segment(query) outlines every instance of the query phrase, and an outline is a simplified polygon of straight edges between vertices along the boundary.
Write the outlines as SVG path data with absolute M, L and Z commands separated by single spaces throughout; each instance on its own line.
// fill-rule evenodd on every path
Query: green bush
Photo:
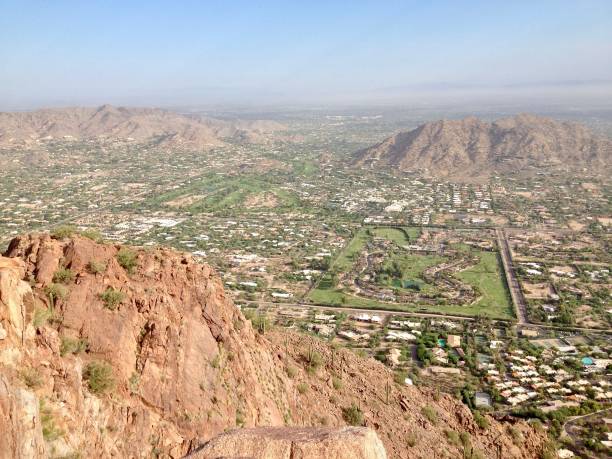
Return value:
M 421 412 L 425 418 L 429 420 L 431 424 L 436 425 L 438 421 L 438 415 L 436 411 L 433 407 L 427 405 L 423 407 L 422 406 Z
M 308 386 L 306 383 L 302 382 L 297 385 L 297 389 L 300 394 L 303 394 L 307 392 L 308 390 Z
M 102 237 L 101 233 L 97 230 L 93 229 L 88 229 L 80 232 L 79 234 L 84 237 L 89 239 L 97 243 L 102 242 Z
M 363 425 L 363 413 L 357 405 L 353 403 L 351 406 L 343 409 L 343 417 L 346 422 L 350 425 L 355 426 L 359 426 Z
M 69 283 L 73 281 L 75 276 L 73 271 L 69 269 L 65 268 L 60 268 L 54 273 L 53 280 L 54 283 L 65 284 Z
M 83 339 L 75 339 L 67 337 L 61 337 L 60 355 L 63 356 L 70 354 L 78 354 L 86 350 L 88 345 L 87 341 Z
M 459 435 L 456 431 L 450 430 L 445 430 L 445 433 L 450 444 L 451 444 L 458 447 L 461 446 L 461 441 Z
M 289 366 L 290 367 L 286 367 L 286 372 L 289 378 L 294 378 L 297 372 L 296 368 Z
M 43 379 L 38 370 L 34 368 L 30 367 L 26 367 L 20 371 L 20 375 L 23 381 L 27 387 L 31 389 L 35 389 L 41 386 L 43 382 Z
M 417 444 L 418 440 L 418 439 L 415 433 L 413 432 L 408 432 L 406 440 L 408 448 L 409 447 L 413 447 Z
M 130 274 L 134 272 L 134 268 L 137 266 L 136 253 L 128 248 L 123 247 L 116 253 L 116 258 L 120 266 L 121 266 Z
M 322 365 L 323 359 L 321 355 L 310 347 L 304 356 L 307 365 L 306 368 L 307 371 L 312 374 Z
M 49 298 L 52 309 L 58 299 L 62 300 L 66 298 L 68 294 L 68 290 L 63 284 L 53 283 L 45 288 L 45 292 Z
M 129 388 L 131 394 L 137 394 L 139 390 L 140 380 L 140 376 L 137 372 L 133 372 L 128 381 Z
M 63 225 L 55 228 L 51 231 L 51 237 L 55 238 L 56 239 L 62 239 L 67 238 L 73 236 L 76 231 L 76 227 L 71 225 Z
M 332 384 L 334 389 L 336 390 L 340 390 L 343 386 L 342 380 L 339 378 L 335 376 L 333 377 L 332 378 Z
M 475 413 L 474 411 L 474 420 L 478 426 L 482 429 L 485 429 L 489 427 L 489 422 L 485 416 L 476 411 Z
M 53 318 L 54 313 L 51 309 L 45 308 L 36 308 L 34 312 L 32 321 L 32 325 L 37 329 L 45 325 L 49 320 Z
M 123 292 L 114 289 L 109 286 L 104 292 L 100 294 L 100 297 L 103 302 L 105 307 L 111 310 L 115 310 L 119 304 L 123 301 L 125 296 Z
M 108 363 L 101 361 L 95 361 L 88 364 L 83 371 L 83 377 L 87 382 L 89 390 L 95 394 L 103 394 L 114 388 L 115 382 L 112 368 Z
M 107 266 L 106 263 L 93 260 L 89 262 L 88 267 L 89 271 L 93 274 L 97 274 L 101 273 L 105 271 Z
M 53 414 L 51 410 L 45 403 L 44 399 L 41 399 L 39 403 L 39 409 L 42 428 L 42 432 L 44 440 L 50 442 L 55 440 L 64 435 L 64 431 L 57 427 Z

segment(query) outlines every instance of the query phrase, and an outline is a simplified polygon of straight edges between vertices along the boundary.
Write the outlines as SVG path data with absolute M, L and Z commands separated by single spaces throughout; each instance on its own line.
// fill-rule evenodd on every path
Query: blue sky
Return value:
M 543 87 L 579 83 L 600 84 L 612 81 L 612 1 L 543 1 L 461 1 L 392 1 L 255 1 L 64 1 L 0 1 L 0 109 L 51 105 L 112 103 L 139 104 L 204 104 L 272 101 L 287 102 L 297 101 L 330 102 L 450 91 L 496 90 L 509 87 Z

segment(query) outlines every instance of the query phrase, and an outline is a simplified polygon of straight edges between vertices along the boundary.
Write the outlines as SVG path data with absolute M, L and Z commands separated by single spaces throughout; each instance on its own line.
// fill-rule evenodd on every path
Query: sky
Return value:
M 206 1 L 106 0 L 52 1 L 0 0 L 0 110 L 30 109 L 43 106 L 116 104 L 137 105 L 312 104 L 367 103 L 453 98 L 461 100 L 498 96 L 549 97 L 589 97 L 597 100 L 612 94 L 612 1 L 578 0 L 519 0 L 321 1 Z

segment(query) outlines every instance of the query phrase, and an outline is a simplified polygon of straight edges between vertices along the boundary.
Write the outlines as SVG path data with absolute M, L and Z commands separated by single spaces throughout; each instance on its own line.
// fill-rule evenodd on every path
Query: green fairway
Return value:
M 480 315 L 502 319 L 513 319 L 513 311 L 508 292 L 503 277 L 503 270 L 499 263 L 497 253 L 477 250 L 471 253 L 480 259 L 475 266 L 454 274 L 457 278 L 477 288 L 480 296 L 473 304 L 459 305 L 450 305 L 441 300 L 436 304 L 408 304 L 388 302 L 367 298 L 363 298 L 339 289 L 331 275 L 325 275 L 317 286 L 308 294 L 308 300 L 317 304 L 398 311 L 425 312 L 471 316 Z M 333 271 L 340 273 L 349 271 L 371 238 L 376 237 L 388 239 L 401 247 L 418 237 L 420 233 L 419 228 L 365 227 L 359 229 L 344 249 L 337 257 L 332 264 Z M 423 270 L 445 261 L 445 257 L 437 255 L 427 254 L 402 253 L 395 250 L 384 263 L 383 267 L 390 267 L 394 262 L 401 272 L 401 279 L 391 278 L 385 280 L 385 285 L 392 287 L 407 281 L 416 282 L 423 293 L 435 293 L 436 287 L 425 282 L 422 278 Z
M 508 290 L 503 278 L 504 274 L 500 264 L 498 254 L 494 252 L 479 251 L 477 253 L 480 259 L 479 263 L 475 266 L 459 273 L 455 276 L 460 279 L 478 288 L 482 296 L 475 304 L 468 307 L 483 310 L 492 315 L 497 316 L 513 316 L 513 310 Z

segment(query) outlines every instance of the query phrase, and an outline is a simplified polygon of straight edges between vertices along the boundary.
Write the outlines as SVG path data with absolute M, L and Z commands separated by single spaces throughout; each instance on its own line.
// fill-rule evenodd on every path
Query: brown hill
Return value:
M 87 139 L 103 137 L 113 139 L 132 139 L 138 142 L 153 142 L 162 146 L 183 146 L 187 148 L 207 148 L 223 144 L 226 138 L 235 138 L 252 142 L 261 142 L 266 138 L 262 135 L 284 129 L 282 125 L 274 122 L 258 121 L 226 121 L 196 116 L 190 116 L 160 109 L 115 107 L 107 105 L 94 108 L 80 108 L 48 109 L 26 112 L 0 113 L 0 146 L 26 146 L 49 139 L 60 139 L 64 138 Z
M 591 168 L 608 167 L 612 150 L 612 141 L 597 137 L 585 127 L 577 123 L 556 121 L 532 115 L 523 114 L 510 118 L 506 118 L 490 123 L 471 117 L 458 120 L 442 120 L 424 124 L 411 131 L 398 133 L 373 146 L 356 152 L 354 156 L 354 164 L 359 166 L 392 167 L 404 170 L 426 170 L 430 175 L 455 179 L 487 177 L 495 173 L 506 173 L 524 169 L 560 166 L 574 168 Z
M 344 426 L 348 407 L 360 407 L 365 425 L 375 430 L 391 458 L 462 457 L 464 447 L 446 437 L 446 429 L 462 433 L 473 449 L 488 458 L 536 458 L 544 447 L 545 437 L 521 421 L 511 427 L 489 418 L 490 426 L 479 428 L 467 407 L 450 397 L 425 388 L 397 386 L 389 369 L 373 359 L 362 359 L 349 350 L 332 348 L 325 342 L 303 335 L 279 331 L 259 334 L 225 295 L 220 278 L 206 265 L 198 264 L 187 255 L 165 249 L 121 251 L 119 246 L 97 243 L 79 236 L 58 240 L 44 234 L 14 238 L 0 264 L 0 457 L 127 457 L 182 457 L 216 435 L 234 426 Z M 130 253 L 135 255 L 132 269 L 130 261 Z

